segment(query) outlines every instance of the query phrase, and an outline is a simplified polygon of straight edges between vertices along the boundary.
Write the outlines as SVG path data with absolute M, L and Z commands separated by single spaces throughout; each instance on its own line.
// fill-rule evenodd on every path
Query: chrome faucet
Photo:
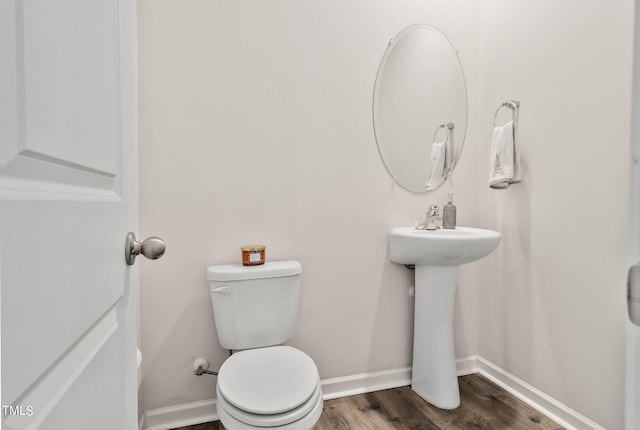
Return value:
M 414 229 L 419 230 L 434 230 L 442 228 L 442 215 L 440 211 L 441 207 L 437 205 L 431 205 L 427 212 L 425 221 Z

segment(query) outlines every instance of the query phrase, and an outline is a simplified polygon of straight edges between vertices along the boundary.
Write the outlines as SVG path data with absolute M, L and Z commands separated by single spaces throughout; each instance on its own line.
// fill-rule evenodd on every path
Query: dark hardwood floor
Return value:
M 460 408 L 451 411 L 438 409 L 428 404 L 408 387 L 404 387 L 363 394 L 325 401 L 323 413 L 314 430 L 474 430 L 558 430 L 564 428 L 478 374 L 459 377 L 461 400 Z M 225 428 L 218 422 L 179 428 L 175 430 L 222 430 Z

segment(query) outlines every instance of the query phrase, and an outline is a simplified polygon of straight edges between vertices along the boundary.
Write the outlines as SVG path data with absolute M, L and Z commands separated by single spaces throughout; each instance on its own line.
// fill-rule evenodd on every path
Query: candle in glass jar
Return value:
M 265 263 L 265 252 L 266 246 L 257 245 L 255 246 L 245 246 L 241 248 L 242 254 L 242 264 L 245 266 L 260 265 Z

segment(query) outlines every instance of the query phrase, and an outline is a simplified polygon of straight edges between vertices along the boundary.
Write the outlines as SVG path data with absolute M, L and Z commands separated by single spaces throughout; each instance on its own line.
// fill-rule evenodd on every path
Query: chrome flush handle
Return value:
M 159 259 L 165 252 L 166 248 L 166 244 L 161 238 L 153 236 L 148 238 L 141 242 L 137 241 L 134 232 L 129 232 L 126 237 L 125 246 L 125 259 L 128 265 L 133 265 L 135 261 L 136 256 L 141 254 L 147 258 L 152 260 Z

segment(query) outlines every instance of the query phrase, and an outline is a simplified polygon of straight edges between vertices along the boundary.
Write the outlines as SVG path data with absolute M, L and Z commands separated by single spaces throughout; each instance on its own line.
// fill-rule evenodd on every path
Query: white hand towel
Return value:
M 502 126 L 496 126 L 494 129 L 491 150 L 490 168 L 489 187 L 496 189 L 504 189 L 512 184 L 521 182 L 521 178 L 519 153 L 516 147 L 515 134 L 515 127 L 513 121 L 511 121 Z
M 442 142 L 435 142 L 432 144 L 430 164 L 430 172 L 425 184 L 425 188 L 431 190 L 435 189 L 444 181 L 445 169 L 447 161 L 447 149 L 446 140 Z

